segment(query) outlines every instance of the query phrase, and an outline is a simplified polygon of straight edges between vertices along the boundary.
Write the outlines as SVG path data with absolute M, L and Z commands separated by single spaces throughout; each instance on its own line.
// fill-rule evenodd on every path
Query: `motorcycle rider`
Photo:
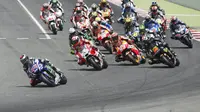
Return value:
M 77 4 L 78 3 L 82 6 L 80 7 L 84 7 L 88 12 L 89 9 L 86 3 L 82 0 L 77 0 Z
M 64 18 L 64 9 L 62 7 L 62 3 L 58 0 L 51 0 L 47 3 L 49 3 L 49 8 L 53 8 L 51 9 L 58 8 L 62 13 L 62 17 L 63 21 L 65 21 Z
M 98 5 L 94 3 L 91 5 L 89 16 L 90 17 L 93 12 L 97 12 L 98 14 L 98 15 L 102 16 L 102 13 L 99 9 Z
M 134 8 L 135 7 L 131 7 L 131 2 L 129 2 L 125 4 L 125 6 L 122 11 L 121 16 L 117 21 L 120 23 L 124 24 L 124 19 L 126 15 L 127 11 L 128 12 L 134 13 L 136 18 L 139 18 L 137 17 L 137 13 Z
M 149 53 L 149 49 L 151 48 L 151 45 L 153 45 L 154 41 L 159 41 L 164 45 L 162 46 L 167 47 L 176 57 L 176 53 L 169 47 L 168 43 L 167 43 L 161 38 L 157 37 L 155 33 L 153 31 L 153 33 L 155 37 L 156 38 L 151 38 L 147 40 L 143 40 L 144 44 L 145 42 L 145 48 L 147 52 L 148 50 L 147 54 L 148 52 L 147 56 L 149 57 L 149 61 L 148 62 L 150 65 L 158 63 L 160 63 L 160 61 L 156 59 L 153 55 Z M 148 32 L 147 30 L 146 32 Z
M 37 74 L 32 73 L 31 70 L 30 70 L 33 64 L 36 60 L 39 60 L 39 62 L 45 65 L 49 65 L 57 74 L 56 75 L 55 80 L 58 80 L 63 74 L 60 70 L 60 69 L 56 67 L 47 59 L 42 59 L 30 57 L 25 54 L 24 54 L 20 56 L 20 61 L 23 65 L 23 69 L 26 73 L 29 78 L 31 79 L 30 81 L 30 85 L 33 86 L 34 86 L 41 82 L 41 81 L 37 79 L 39 77 L 36 77 Z M 58 74 L 60 75 L 57 75 Z
M 82 50 L 83 50 L 85 45 L 89 45 L 94 49 L 98 51 L 99 51 L 97 47 L 94 46 L 92 42 L 85 39 L 81 38 L 78 36 L 73 36 L 72 39 L 71 43 L 72 41 L 72 47 L 75 51 L 75 54 L 78 59 L 77 61 L 79 65 L 84 65 L 85 64 L 84 59 L 82 52 Z
M 74 49 L 72 47 L 72 37 L 75 36 L 84 37 L 85 36 L 84 33 L 74 28 L 70 28 L 69 31 L 69 44 L 71 49 L 70 53 L 73 54 L 74 54 Z
M 152 3 L 149 9 L 149 12 L 152 12 L 152 7 L 156 6 L 157 7 L 159 11 L 163 13 L 163 15 L 165 15 L 165 11 L 162 9 L 160 7 L 157 3 L 158 2 L 152 2 Z
M 115 11 L 113 11 L 111 6 L 110 5 L 107 1 L 108 0 L 101 0 L 101 2 L 99 4 L 99 8 L 100 12 L 102 10 L 104 10 L 104 8 L 107 8 L 111 10 L 111 18 L 113 24 L 114 22 L 113 18 L 114 12 Z
M 163 34 L 163 37 L 166 38 L 165 32 L 164 34 L 162 30 L 161 32 L 161 28 L 162 29 L 160 24 L 153 19 L 148 15 L 149 16 L 146 16 L 144 21 L 143 22 L 144 27 L 147 29 L 149 28 L 149 25 L 154 24 L 158 25 L 159 26 L 160 32 L 158 33 Z
M 129 45 L 134 45 L 132 40 L 131 40 L 128 38 L 123 36 L 119 36 L 118 33 L 114 32 L 111 37 L 111 42 L 112 40 L 114 54 L 116 54 L 115 61 L 117 62 L 124 61 L 124 58 L 122 54 L 120 53 L 119 52 L 119 48 L 122 44 L 122 41 L 126 41 Z M 140 51 L 135 47 L 135 49 L 133 49 L 133 52 L 136 53 L 137 59 L 141 61 L 140 55 Z
M 132 33 L 133 33 L 138 31 L 139 34 L 139 24 L 138 25 L 137 21 L 135 21 L 130 18 L 125 18 L 125 25 L 124 23 L 125 27 L 124 25 L 125 33 L 126 35 L 130 35 L 128 34 L 130 30 Z
M 126 3 L 131 2 L 131 7 L 135 7 L 136 6 L 133 1 L 134 0 L 121 0 L 122 4 L 121 3 L 122 10 L 124 8 Z
M 158 15 L 159 16 L 164 20 L 165 20 L 165 18 L 163 14 L 162 15 L 161 11 L 159 11 L 157 6 L 153 6 L 151 10 L 151 12 L 149 12 L 149 15 L 153 18 L 154 18 Z
M 97 17 L 96 16 L 95 20 L 99 25 L 103 27 L 103 26 L 109 29 L 109 31 L 113 31 L 113 29 L 111 25 L 106 22 L 103 18 Z
M 77 21 L 78 23 L 81 19 L 85 18 L 83 19 L 88 19 L 88 18 L 81 9 L 79 6 L 76 11 L 72 16 L 71 19 L 72 24 L 73 22 L 74 27 L 77 27 Z
M 175 31 L 178 25 L 184 25 L 188 28 L 189 27 L 185 24 L 187 23 L 185 23 L 180 20 L 175 16 L 173 16 L 171 17 L 170 26 L 170 32 L 172 33 L 172 37 L 170 38 L 175 39 L 174 34 L 175 36 Z
M 94 20 L 95 22 L 96 17 L 98 17 L 102 20 L 104 20 L 104 18 L 99 14 L 95 11 L 96 12 L 91 12 L 89 16 L 90 20 L 90 22 L 91 24 Z
M 50 10 L 49 9 L 49 4 L 48 3 L 44 3 L 41 9 L 40 10 L 40 18 L 46 25 L 47 23 L 46 19 L 45 21 L 46 15 L 47 17 Z

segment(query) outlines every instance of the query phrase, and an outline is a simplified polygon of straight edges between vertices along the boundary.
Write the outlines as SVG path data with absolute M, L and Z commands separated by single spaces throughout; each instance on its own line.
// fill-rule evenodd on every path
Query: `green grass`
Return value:
M 185 15 L 189 14 L 200 15 L 200 11 L 198 11 L 188 8 L 182 6 L 169 2 L 168 2 L 164 0 L 155 0 L 161 7 L 161 8 L 165 10 L 166 14 L 187 14 Z M 174 15 L 176 16 L 180 19 L 188 24 L 189 26 L 194 27 L 200 27 L 200 22 L 197 20 L 200 20 L 200 16 L 180 16 Z M 152 0 L 134 0 L 134 1 L 138 8 L 145 9 L 143 10 L 148 10 L 148 9 L 151 4 Z M 172 15 L 167 15 L 167 18 L 170 18 L 171 16 Z

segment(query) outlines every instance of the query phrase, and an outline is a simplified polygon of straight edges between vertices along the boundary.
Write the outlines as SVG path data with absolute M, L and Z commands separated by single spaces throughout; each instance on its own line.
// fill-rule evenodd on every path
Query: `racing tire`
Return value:
M 50 87 L 55 87 L 56 85 L 54 80 L 52 79 L 50 79 L 43 74 L 42 73 L 40 77 L 42 78 L 42 82 L 43 82 L 49 86 Z
M 167 67 L 174 68 L 175 66 L 175 64 L 170 62 L 168 58 L 165 56 L 161 56 L 162 61 L 167 65 L 169 66 Z
M 106 60 L 104 58 L 103 61 L 103 67 L 105 70 L 108 66 L 108 64 Z
M 57 32 L 55 24 L 52 24 L 51 27 L 53 34 L 57 35 Z
M 136 62 L 136 60 L 130 52 L 127 56 L 131 61 L 134 65 L 139 65 L 140 63 L 141 62 Z
M 62 31 L 63 31 L 63 25 L 61 21 L 59 23 L 59 30 Z
M 179 66 L 180 64 L 180 62 L 178 58 L 176 58 L 176 62 L 175 66 Z
M 89 56 L 88 61 L 94 68 L 94 69 L 98 70 L 102 70 L 101 66 L 97 63 L 96 63 L 94 58 L 96 57 L 90 57 Z
M 67 83 L 67 79 L 65 75 L 63 75 L 62 74 L 61 79 L 59 83 L 62 85 L 66 84 Z

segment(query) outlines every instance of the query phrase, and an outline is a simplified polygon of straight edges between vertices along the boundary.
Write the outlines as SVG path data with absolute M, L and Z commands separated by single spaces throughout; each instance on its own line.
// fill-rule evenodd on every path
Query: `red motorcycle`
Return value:
M 90 45 L 84 45 L 84 47 L 81 53 L 82 53 L 84 59 L 84 63 L 85 62 L 87 66 L 91 66 L 97 70 L 101 70 L 107 68 L 108 66 L 108 65 L 105 59 L 104 58 L 103 54 L 97 49 L 93 47 Z
M 141 52 L 133 45 L 128 44 L 128 42 L 127 42 L 124 40 L 123 40 L 121 45 L 119 46 L 121 47 L 117 47 L 117 54 L 121 54 L 123 57 L 124 61 L 126 60 L 131 62 L 135 65 L 144 64 L 146 61 L 145 57 L 141 55 L 142 54 L 138 52 Z

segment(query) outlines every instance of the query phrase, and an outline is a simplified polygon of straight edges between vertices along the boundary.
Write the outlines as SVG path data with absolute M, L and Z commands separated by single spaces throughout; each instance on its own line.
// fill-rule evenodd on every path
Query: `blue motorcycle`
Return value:
M 39 60 L 35 60 L 35 61 L 32 66 L 31 68 L 31 72 L 37 75 L 35 77 L 40 81 L 46 84 L 51 87 L 54 87 L 58 85 L 59 84 L 66 84 L 67 82 L 67 78 L 63 75 L 61 75 L 61 76 L 54 71 L 49 65 L 45 65 L 39 62 Z M 59 78 L 55 77 L 58 76 L 59 76 Z

